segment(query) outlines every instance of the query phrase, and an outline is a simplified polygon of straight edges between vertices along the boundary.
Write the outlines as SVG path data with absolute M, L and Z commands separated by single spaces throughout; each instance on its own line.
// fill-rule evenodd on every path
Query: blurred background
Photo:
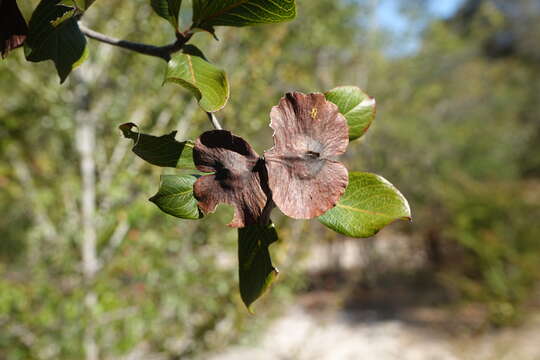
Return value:
M 1 62 L 0 70 L 0 320 L 0 359 L 519 359 L 540 359 L 540 0 L 297 0 L 298 18 L 291 23 L 238 29 L 218 29 L 219 43 L 202 33 L 193 38 L 209 59 L 227 71 L 231 85 L 231 102 L 218 115 L 225 127 L 248 140 L 260 152 L 272 145 L 268 111 L 286 91 L 322 92 L 339 85 L 358 85 L 377 99 L 378 115 L 366 137 L 350 144 L 345 160 L 350 170 L 377 172 L 397 186 L 410 201 L 414 222 L 392 224 L 370 239 L 349 239 L 331 232 L 316 221 L 296 221 L 274 213 L 281 240 L 270 248 L 280 276 L 269 293 L 255 304 L 256 315 L 249 315 L 239 298 L 236 256 L 236 231 L 225 226 L 233 212 L 224 206 L 203 221 L 183 221 L 164 214 L 148 200 L 157 190 L 162 169 L 148 165 L 131 153 L 131 141 L 121 138 L 118 124 L 135 121 L 144 132 L 158 134 L 178 130 L 177 139 L 193 139 L 211 126 L 186 91 L 174 85 L 161 86 L 165 68 L 164 62 L 88 40 L 91 56 L 61 87 L 51 63 L 28 64 L 20 49 Z M 174 40 L 167 23 L 153 14 L 148 1 L 97 1 L 82 20 L 87 26 L 111 36 L 162 45 Z M 37 1 L 19 2 L 27 17 Z

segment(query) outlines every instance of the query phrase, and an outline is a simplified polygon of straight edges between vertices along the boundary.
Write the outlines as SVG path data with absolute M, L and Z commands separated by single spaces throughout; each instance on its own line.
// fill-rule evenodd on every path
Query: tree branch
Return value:
M 177 40 L 173 43 L 163 46 L 157 46 L 114 38 L 88 28 L 80 22 L 79 25 L 80 30 L 88 37 L 95 40 L 111 45 L 123 48 L 128 50 L 147 55 L 161 58 L 166 61 L 169 61 L 171 57 L 170 55 L 181 50 L 183 46 L 187 43 L 193 34 L 188 31 L 183 33 L 177 33 Z

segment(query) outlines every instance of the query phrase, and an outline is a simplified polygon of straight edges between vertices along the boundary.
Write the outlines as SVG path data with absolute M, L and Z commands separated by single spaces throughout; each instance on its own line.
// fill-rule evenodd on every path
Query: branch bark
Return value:
M 142 54 L 157 57 L 167 61 L 171 60 L 171 54 L 180 51 L 187 42 L 189 41 L 193 34 L 191 32 L 187 31 L 183 33 L 178 33 L 176 41 L 170 44 L 162 46 L 158 46 L 119 39 L 103 34 L 88 28 L 80 22 L 79 24 L 79 28 L 87 37 L 107 44 L 119 47 Z

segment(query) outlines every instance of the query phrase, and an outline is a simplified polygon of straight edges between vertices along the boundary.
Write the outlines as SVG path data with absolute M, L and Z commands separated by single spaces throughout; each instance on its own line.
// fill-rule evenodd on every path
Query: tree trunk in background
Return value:
M 90 113 L 90 96 L 86 87 L 84 79 L 77 84 L 77 90 L 79 101 L 76 111 L 77 130 L 75 139 L 80 158 L 80 168 L 82 184 L 81 191 L 81 202 L 82 236 L 81 240 L 82 270 L 86 293 L 84 301 L 88 317 L 84 337 L 84 347 L 86 360 L 99 360 L 99 351 L 96 339 L 96 329 L 94 316 L 97 297 L 93 289 L 93 282 L 98 270 L 98 263 L 96 243 L 97 238 L 96 219 L 96 168 L 94 156 L 95 151 L 96 133 L 95 120 Z

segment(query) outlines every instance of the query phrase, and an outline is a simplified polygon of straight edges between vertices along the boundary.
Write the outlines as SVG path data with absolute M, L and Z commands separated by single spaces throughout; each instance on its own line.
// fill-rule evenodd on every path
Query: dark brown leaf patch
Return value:
M 198 170 L 213 174 L 200 177 L 194 184 L 194 194 L 199 203 L 199 208 L 206 214 L 214 211 L 219 203 L 226 203 L 232 205 L 235 210 L 233 219 L 228 226 L 235 227 L 243 227 L 257 224 L 266 225 L 269 221 L 269 213 L 272 206 L 268 195 L 266 170 L 263 161 L 245 140 L 232 134 L 228 131 L 222 130 L 212 130 L 204 133 L 196 140 L 193 155 L 194 161 Z
M 293 218 L 309 219 L 321 215 L 334 206 L 344 192 L 348 182 L 348 172 L 344 165 L 337 161 L 337 157 L 345 152 L 348 142 L 348 128 L 346 120 L 339 112 L 336 105 L 326 100 L 323 94 L 304 94 L 296 92 L 287 94 L 280 101 L 279 105 L 273 107 L 270 115 L 271 119 L 270 127 L 274 130 L 274 147 L 264 153 L 273 200 L 283 213 Z
M 5 58 L 10 51 L 23 45 L 28 33 L 28 28 L 25 20 L 21 13 L 15 0 L 0 0 L 0 50 L 2 58 Z

